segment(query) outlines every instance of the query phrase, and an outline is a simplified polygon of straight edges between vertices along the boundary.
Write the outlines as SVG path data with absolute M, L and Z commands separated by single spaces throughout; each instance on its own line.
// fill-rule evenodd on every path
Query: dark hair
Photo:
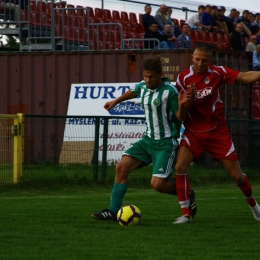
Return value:
M 211 6 L 212 10 L 218 9 L 217 8 L 217 6 L 213 5 Z
M 152 5 L 149 4 L 146 4 L 145 7 L 145 8 Z
M 200 9 L 205 9 L 205 6 L 203 5 L 199 5 L 198 7 L 198 11 Z
M 162 73 L 162 64 L 160 56 L 154 56 L 150 57 L 147 57 L 143 59 L 142 63 L 143 71 L 147 70 L 152 71 L 154 71 L 159 74 Z

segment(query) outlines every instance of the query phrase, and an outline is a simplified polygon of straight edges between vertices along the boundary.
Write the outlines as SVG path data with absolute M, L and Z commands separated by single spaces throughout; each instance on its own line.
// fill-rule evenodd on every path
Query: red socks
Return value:
M 189 199 L 190 189 L 190 185 L 189 180 L 187 174 L 183 175 L 177 174 L 175 174 L 176 186 L 176 190 L 179 202 L 180 206 L 181 204 L 182 215 L 188 215 L 190 218 L 190 213 L 189 209 L 190 203 Z
M 246 197 L 247 203 L 252 207 L 254 207 L 256 204 L 256 202 L 253 196 L 252 192 L 252 188 L 250 183 L 249 182 L 248 178 L 246 174 L 244 174 L 244 181 L 242 183 L 238 184 L 237 185 L 244 194 Z

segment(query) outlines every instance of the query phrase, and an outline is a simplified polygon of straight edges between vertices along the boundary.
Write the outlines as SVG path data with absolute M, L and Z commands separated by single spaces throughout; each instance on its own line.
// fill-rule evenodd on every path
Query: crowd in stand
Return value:
M 190 36 L 190 30 L 201 30 L 206 32 L 219 33 L 229 35 L 230 41 L 231 49 L 235 51 L 245 51 L 253 53 L 253 70 L 260 70 L 260 13 L 254 13 L 244 10 L 241 15 L 240 12 L 234 8 L 232 8 L 228 16 L 225 15 L 226 9 L 224 6 L 198 5 L 198 12 L 187 19 L 181 28 L 175 25 L 173 17 L 171 19 L 172 12 L 172 8 L 168 7 L 163 3 L 156 12 L 155 16 L 150 15 L 152 10 L 151 5 L 147 4 L 145 7 L 145 12 L 142 16 L 142 21 L 145 31 L 144 38 L 155 38 L 159 40 L 161 46 L 153 46 L 151 47 L 164 49 L 187 48 L 192 48 L 192 40 Z
M 240 15 L 240 12 L 234 8 L 230 10 L 229 15 L 225 16 L 226 8 L 223 6 L 199 5 L 197 13 L 191 16 L 180 25 L 175 23 L 177 19 L 172 18 L 172 8 L 163 4 L 156 10 L 155 15 L 151 15 L 152 9 L 151 4 L 146 4 L 144 8 L 144 13 L 139 22 L 143 25 L 144 31 L 144 38 L 149 39 L 144 42 L 144 48 L 155 49 L 187 49 L 194 48 L 192 34 L 196 31 L 202 31 L 205 33 L 219 34 L 228 35 L 230 49 L 234 51 L 253 53 L 253 68 L 259 70 L 260 68 L 260 42 L 260 13 L 254 14 L 245 9 Z M 5 7 L 14 10 L 14 18 L 17 22 L 20 18 L 20 9 L 24 9 L 28 4 L 29 0 L 0 0 L 0 7 Z

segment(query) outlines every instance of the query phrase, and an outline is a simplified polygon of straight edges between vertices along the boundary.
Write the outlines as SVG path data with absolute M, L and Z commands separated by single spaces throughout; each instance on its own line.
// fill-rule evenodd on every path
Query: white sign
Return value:
M 101 83 L 87 84 L 72 84 L 71 89 L 67 114 L 69 116 L 127 116 L 130 118 L 124 119 L 115 119 L 109 120 L 107 154 L 107 163 L 112 163 L 117 164 L 120 160 L 123 152 L 133 143 L 140 139 L 144 135 L 145 129 L 144 111 L 140 102 L 140 98 L 136 98 L 119 104 L 108 112 L 104 107 L 105 103 L 114 99 L 120 96 L 135 86 L 136 83 Z M 63 141 L 68 142 L 93 142 L 95 133 L 95 118 L 82 118 L 68 118 L 66 123 Z M 100 124 L 99 149 L 99 162 L 101 162 L 103 147 L 103 127 L 104 121 L 102 118 Z M 135 119 L 130 117 L 140 117 L 140 119 Z

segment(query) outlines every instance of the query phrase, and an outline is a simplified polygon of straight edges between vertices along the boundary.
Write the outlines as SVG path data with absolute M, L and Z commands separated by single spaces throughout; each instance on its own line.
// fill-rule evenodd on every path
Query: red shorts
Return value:
M 230 136 L 228 126 L 226 125 L 221 125 L 212 130 L 205 132 L 196 132 L 190 131 L 186 128 L 185 130 L 180 143 L 180 146 L 186 146 L 194 156 L 194 161 L 198 161 L 199 157 L 204 151 L 208 151 L 212 155 L 212 159 L 215 160 L 225 159 L 234 161 L 238 160 L 237 153 Z

